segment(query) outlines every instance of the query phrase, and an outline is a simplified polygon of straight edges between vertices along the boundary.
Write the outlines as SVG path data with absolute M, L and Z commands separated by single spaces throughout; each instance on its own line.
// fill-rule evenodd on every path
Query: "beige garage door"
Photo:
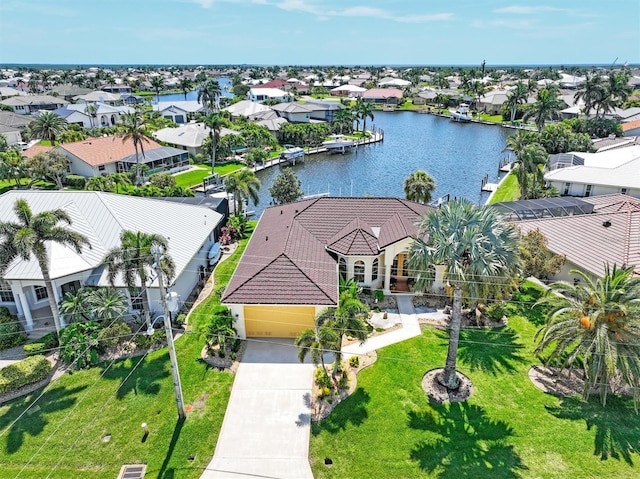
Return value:
M 247 337 L 266 337 L 289 338 L 298 336 L 301 331 L 314 326 L 315 316 L 315 308 L 312 306 L 245 306 L 244 311 L 245 325 Z

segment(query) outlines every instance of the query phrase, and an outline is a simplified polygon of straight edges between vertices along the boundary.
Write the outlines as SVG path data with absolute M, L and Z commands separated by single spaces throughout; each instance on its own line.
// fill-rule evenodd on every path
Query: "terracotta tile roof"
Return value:
M 266 208 L 227 288 L 222 301 L 231 304 L 298 304 L 328 306 L 337 304 L 338 296 L 337 260 L 333 252 L 349 255 L 377 255 L 379 251 L 379 237 L 385 228 L 394 228 L 394 232 L 385 233 L 385 237 L 399 239 L 399 232 L 412 228 L 418 217 L 428 211 L 431 207 L 395 198 L 359 198 L 326 197 Z
M 29 158 L 34 158 L 37 154 L 44 153 L 53 149 L 53 147 L 44 145 L 37 144 L 32 146 L 26 150 L 22 152 L 23 156 L 25 156 Z
M 80 142 L 68 143 L 60 145 L 60 148 L 73 155 L 91 166 L 98 166 L 116 162 L 128 156 L 135 154 L 135 149 L 132 140 L 122 141 L 122 136 L 110 136 L 106 137 L 92 138 Z M 162 146 L 148 138 L 143 145 L 145 152 Z
M 276 79 L 263 84 L 261 84 L 253 85 L 252 88 L 282 88 L 283 86 L 287 86 L 290 84 L 284 80 Z
M 417 227 L 414 219 L 398 213 L 396 213 L 383 224 L 380 231 L 379 242 L 380 247 L 383 248 L 409 236 L 415 236 L 417 233 Z

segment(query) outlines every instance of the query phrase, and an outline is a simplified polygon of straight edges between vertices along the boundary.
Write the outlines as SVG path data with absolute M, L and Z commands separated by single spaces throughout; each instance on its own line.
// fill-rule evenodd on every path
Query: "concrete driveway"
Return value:
M 313 479 L 308 459 L 310 428 L 310 402 L 314 367 L 310 364 L 300 364 L 297 359 L 297 350 L 292 340 L 280 339 L 261 339 L 249 341 L 237 373 L 213 458 L 201 478 L 206 479 L 268 478 L 273 479 Z

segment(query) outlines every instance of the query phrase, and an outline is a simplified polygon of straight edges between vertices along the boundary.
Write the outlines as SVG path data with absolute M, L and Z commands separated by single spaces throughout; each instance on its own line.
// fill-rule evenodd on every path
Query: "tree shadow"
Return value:
M 167 470 L 167 467 L 170 461 L 181 432 L 182 427 L 184 426 L 185 418 L 178 418 L 176 422 L 170 443 L 168 449 L 161 467 L 158 473 L 157 477 L 164 479 L 169 479 L 175 477 L 175 472 L 173 468 Z
M 464 329 L 460 331 L 460 340 L 458 354 L 459 361 L 469 367 L 471 371 L 483 371 L 494 375 L 505 372 L 514 372 L 517 364 L 522 364 L 526 362 L 519 352 L 525 348 L 518 341 L 518 335 L 511 327 L 506 326 L 501 328 L 489 329 Z
M 346 429 L 346 427 L 349 423 L 356 426 L 361 425 L 368 417 L 368 413 L 366 406 L 370 399 L 370 394 L 359 386 L 354 393 L 339 404 L 326 419 L 317 423 L 312 423 L 312 435 L 317 435 L 324 431 L 334 434 Z
M 131 372 L 132 364 L 126 360 L 119 361 L 115 363 L 104 372 L 104 378 L 113 380 L 126 381 L 118 389 L 116 395 L 117 399 L 122 399 L 132 392 L 136 395 L 140 394 L 151 395 L 157 394 L 160 390 L 160 384 L 163 378 L 169 377 L 170 371 L 169 356 L 168 352 L 151 360 L 145 358 L 130 377 L 126 378 Z M 130 359 L 136 363 L 141 359 L 135 357 Z
M 594 455 L 599 456 L 602 461 L 612 458 L 618 460 L 622 458 L 628 465 L 633 465 L 632 455 L 640 449 L 640 416 L 634 413 L 632 399 L 612 395 L 607 397 L 607 406 L 602 406 L 597 397 L 592 397 L 588 402 L 576 397 L 564 397 L 559 406 L 545 406 L 549 413 L 560 419 L 579 420 L 585 420 L 588 432 L 595 428 L 594 449 Z
M 7 436 L 6 449 L 6 454 L 12 454 L 18 451 L 23 444 L 25 435 L 36 436 L 40 434 L 48 423 L 47 414 L 69 408 L 76 402 L 77 396 L 87 386 L 80 386 L 69 389 L 63 387 L 53 387 L 42 396 L 35 405 L 30 408 L 17 422 L 11 426 Z M 0 421 L 0 430 L 2 430 L 19 416 L 31 403 L 31 398 L 37 398 L 43 389 L 39 389 L 27 397 L 13 401 L 9 409 L 2 417 Z
M 512 429 L 506 422 L 489 419 L 482 407 L 466 403 L 431 404 L 430 409 L 409 412 L 408 417 L 409 427 L 430 433 L 433 438 L 421 440 L 411 451 L 410 458 L 419 463 L 421 469 L 441 477 L 471 478 L 476 479 L 483 477 L 500 478 L 520 478 L 520 471 L 528 469 L 507 439 L 515 434 Z

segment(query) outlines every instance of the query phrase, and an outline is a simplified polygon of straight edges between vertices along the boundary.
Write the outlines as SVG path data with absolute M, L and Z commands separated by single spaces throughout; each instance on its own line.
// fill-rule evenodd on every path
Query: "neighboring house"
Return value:
M 121 104 L 122 102 L 121 95 L 118 93 L 111 93 L 99 90 L 92 92 L 74 97 L 74 100 L 79 103 L 94 103 L 98 102 L 113 105 Z
M 195 118 L 195 114 L 204 110 L 204 106 L 197 101 L 175 101 L 171 102 L 160 102 L 153 106 L 153 110 L 158 112 L 165 118 L 173 121 L 178 124 L 183 124 Z
M 272 108 L 280 117 L 284 118 L 291 123 L 309 123 L 312 109 L 305 104 L 302 104 L 294 102 L 289 102 L 285 103 L 281 103 L 273 106 Z
M 86 103 L 69 104 L 53 112 L 66 119 L 68 123 L 73 123 L 78 124 L 84 128 L 115 126 L 119 123 L 120 118 L 123 113 L 131 113 L 135 111 L 133 108 L 126 106 L 114 106 L 103 103 L 98 102 L 90 104 Z
M 265 83 L 257 84 L 252 87 L 258 89 L 266 88 L 271 89 L 278 89 L 288 91 L 292 88 L 293 85 L 286 81 L 281 79 L 275 79 Z
M 0 100 L 3 100 L 11 97 L 20 95 L 24 95 L 24 93 L 20 91 L 13 88 L 7 87 L 0 87 Z
M 384 290 L 388 295 L 394 289 L 407 291 L 411 280 L 407 265 L 407 255 L 417 230 L 416 223 L 431 207 L 396 198 L 321 197 L 265 209 L 248 245 L 223 295 L 222 303 L 230 307 L 236 320 L 235 326 L 240 336 L 296 337 L 303 329 L 313 327 L 316 314 L 323 309 L 338 305 L 339 274 L 346 279 L 353 277 L 361 286 Z M 442 286 L 442 276 L 436 276 L 436 285 Z
M 93 91 L 92 89 L 88 88 L 81 87 L 69 84 L 62 84 L 56 86 L 52 88 L 51 92 L 56 93 L 58 97 L 63 97 L 65 100 L 70 101 L 75 97 L 87 94 Z
M 210 129 L 202 123 L 189 123 L 175 128 L 164 128 L 153 133 L 154 137 L 159 141 L 170 144 L 176 147 L 187 151 L 189 154 L 194 156 L 199 153 L 202 153 L 202 145 L 204 141 L 209 135 Z M 226 128 L 222 128 L 220 132 L 220 138 L 229 134 L 239 135 L 240 132 Z
M 403 91 L 396 88 L 374 88 L 362 93 L 362 97 L 365 102 L 377 104 L 398 104 L 402 103 L 403 95 Z
M 291 102 L 293 99 L 291 95 L 287 92 L 283 90 L 274 88 L 268 88 L 252 87 L 247 94 L 250 101 L 257 102 L 261 103 L 268 100 L 277 100 L 281 102 Z
M 507 101 L 510 92 L 506 90 L 492 90 L 479 98 L 476 106 L 477 110 L 485 113 L 489 115 L 496 115 L 500 114 L 503 106 Z
M 63 99 L 47 95 L 21 95 L 17 96 L 13 96 L 4 100 L 0 101 L 0 104 L 11 106 L 14 108 L 15 113 L 24 115 L 34 113 L 40 110 L 54 110 L 68 104 L 69 102 Z
M 634 266 L 636 275 L 640 275 L 640 200 L 621 194 L 614 194 L 582 199 L 593 206 L 593 212 L 589 214 L 574 214 L 567 216 L 521 221 L 515 223 L 522 233 L 538 230 L 546 237 L 548 249 L 556 254 L 564 255 L 567 261 L 561 272 L 549 279 L 553 280 L 578 281 L 578 277 L 569 273 L 576 268 L 594 278 L 604 277 L 605 264 L 629 265 Z
M 357 98 L 362 96 L 362 95 L 367 89 L 356 85 L 350 84 L 346 84 L 334 88 L 330 90 L 331 95 L 339 96 L 343 96 L 351 98 Z
M 222 109 L 223 111 L 227 111 L 231 113 L 233 119 L 236 119 L 240 117 L 246 117 L 248 118 L 258 113 L 272 111 L 270 107 L 261 104 L 254 101 L 248 100 L 242 100 Z
M 9 146 L 16 144 L 22 143 L 22 132 L 34 118 L 31 118 L 8 111 L 0 110 L 0 131 L 6 138 Z
M 549 156 L 549 169 L 544 176 L 545 180 L 554 187 L 564 196 L 578 196 L 585 197 L 618 193 L 623 193 L 640 199 L 640 145 L 630 146 L 592 153 L 572 152 Z
M 379 80 L 377 84 L 379 88 L 396 87 L 406 87 L 412 84 L 411 82 L 406 80 L 390 77 L 386 77 Z
M 128 85 L 120 83 L 120 84 L 117 83 L 112 85 L 104 85 L 99 88 L 103 91 L 110 93 L 116 93 L 124 95 L 124 94 L 131 95 L 132 91 L 131 87 Z
M 61 144 L 56 148 L 66 155 L 71 162 L 70 169 L 72 173 L 86 177 L 129 171 L 136 163 L 135 147 L 131 140 L 123 141 L 121 136 L 109 136 L 89 139 L 77 142 Z M 139 163 L 148 167 L 148 175 L 163 171 L 169 171 L 183 167 L 189 164 L 188 152 L 172 147 L 164 147 L 149 138 L 143 144 L 144 153 L 139 149 Z
M 336 111 L 345 108 L 341 103 L 331 102 L 325 102 L 317 100 L 310 100 L 303 104 L 311 110 L 310 115 L 310 120 L 316 120 L 328 122 L 332 122 L 334 119 Z
M 56 303 L 68 292 L 75 291 L 84 285 L 97 286 L 109 286 L 106 269 L 101 263 L 107 252 L 120 245 L 119 236 L 123 230 L 163 235 L 168 241 L 168 251 L 175 263 L 175 277 L 168 286 L 168 291 L 177 292 L 182 301 L 187 299 L 198 282 L 203 272 L 209 268 L 208 254 L 216 240 L 215 231 L 224 216 L 208 207 L 162 201 L 156 199 L 87 191 L 59 191 L 13 190 L 0 196 L 0 222 L 16 221 L 13 208 L 17 199 L 25 199 L 34 213 L 60 208 L 69 214 L 73 222 L 69 228 L 86 236 L 92 248 L 84 247 L 80 255 L 71 248 L 54 243 L 46 244 Z M 0 281 L 0 305 L 7 307 L 23 321 L 26 331 L 32 330 L 38 317 L 43 322 L 51 317 L 44 281 L 36 260 L 16 259 L 7 269 Z M 162 310 L 157 279 L 148 284 L 151 310 L 160 315 Z M 135 298 L 137 291 L 130 292 L 119 276 L 115 284 L 130 300 L 130 311 L 134 313 L 141 308 L 141 302 Z M 148 270 L 150 278 L 156 275 Z

